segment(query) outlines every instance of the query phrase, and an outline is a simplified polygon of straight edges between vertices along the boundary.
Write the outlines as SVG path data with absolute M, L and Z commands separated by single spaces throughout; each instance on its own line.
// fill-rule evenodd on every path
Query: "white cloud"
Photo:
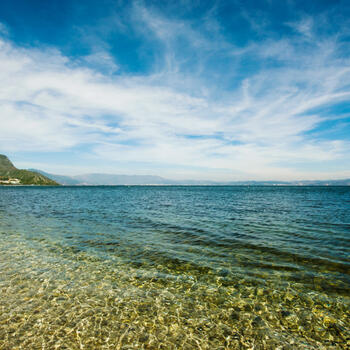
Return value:
M 337 43 L 325 41 L 323 45 L 315 45 L 304 52 L 289 40 L 256 43 L 236 52 L 234 60 L 244 60 L 249 55 L 256 55 L 264 59 L 274 57 L 290 64 L 279 66 L 272 66 L 244 78 L 236 88 L 220 90 L 219 86 L 202 86 L 197 72 L 182 79 L 184 75 L 180 68 L 170 67 L 166 57 L 176 57 L 180 54 L 170 41 L 179 34 L 191 38 L 194 49 L 202 48 L 203 56 L 209 49 L 209 42 L 186 23 L 180 23 L 150 16 L 149 12 L 143 11 L 142 22 L 167 43 L 164 66 L 152 74 L 142 76 L 113 75 L 93 69 L 97 60 L 114 71 L 119 68 L 109 54 L 102 52 L 83 58 L 91 64 L 91 69 L 65 57 L 58 50 L 22 48 L 7 40 L 0 41 L 0 150 L 5 151 L 69 151 L 75 147 L 89 145 L 89 157 L 123 164 L 123 169 L 117 168 L 116 172 L 130 172 L 138 166 L 150 172 L 171 176 L 170 169 L 183 169 L 182 176 L 189 175 L 198 178 L 227 179 L 272 179 L 320 178 L 350 176 L 350 171 L 327 171 L 327 161 L 342 162 L 347 159 L 350 149 L 349 141 L 317 139 L 306 134 L 328 118 L 310 110 L 349 100 L 350 61 L 336 56 Z M 221 37 L 212 50 L 225 50 L 229 57 L 235 49 Z M 324 162 L 324 168 L 316 172 L 305 169 L 303 163 Z M 305 34 L 311 35 L 311 22 L 306 22 L 297 28 Z M 91 171 L 96 170 L 91 160 Z M 231 68 L 236 70 L 236 62 Z M 289 161 L 293 166 L 285 166 Z
M 308 38 L 311 38 L 313 35 L 314 20 L 310 17 L 304 17 L 300 20 L 295 22 L 290 23 L 286 23 L 297 32 L 302 35 Z
M 108 52 L 100 50 L 92 53 L 86 56 L 82 57 L 81 62 L 82 64 L 86 64 L 88 68 L 90 66 L 97 68 L 101 71 L 106 74 L 112 74 L 118 71 L 119 67 L 116 63 L 114 59 Z

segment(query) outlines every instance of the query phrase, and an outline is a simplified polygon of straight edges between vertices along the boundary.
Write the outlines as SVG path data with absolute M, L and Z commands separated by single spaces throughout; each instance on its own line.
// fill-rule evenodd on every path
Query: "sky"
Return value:
M 2 0 L 0 4 L 0 153 L 5 154 L 20 168 L 34 168 L 58 174 L 106 173 L 158 175 L 173 179 L 188 179 L 229 181 L 240 180 L 277 180 L 338 179 L 350 177 L 350 1 L 318 0 L 211 1 L 71 0 Z

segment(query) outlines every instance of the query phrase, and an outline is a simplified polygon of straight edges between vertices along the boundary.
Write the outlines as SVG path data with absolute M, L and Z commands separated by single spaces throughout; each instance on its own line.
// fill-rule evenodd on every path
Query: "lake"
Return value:
M 345 349 L 350 343 L 350 187 L 149 186 L 19 187 L 0 187 L 0 288 L 1 292 L 0 349 L 253 349 Z

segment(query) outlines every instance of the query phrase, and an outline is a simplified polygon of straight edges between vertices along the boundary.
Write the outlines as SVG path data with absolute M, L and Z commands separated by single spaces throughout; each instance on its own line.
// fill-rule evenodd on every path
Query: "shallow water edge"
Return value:
M 1 292 L 0 349 L 276 349 L 343 349 L 350 345 L 349 259 L 348 210 L 344 203 L 350 192 L 249 192 L 210 191 L 170 192 L 165 189 L 122 192 L 101 190 L 66 192 L 61 196 L 49 189 L 18 193 L 19 188 L 0 194 L 0 288 Z M 271 207 L 272 199 L 278 202 L 279 211 Z

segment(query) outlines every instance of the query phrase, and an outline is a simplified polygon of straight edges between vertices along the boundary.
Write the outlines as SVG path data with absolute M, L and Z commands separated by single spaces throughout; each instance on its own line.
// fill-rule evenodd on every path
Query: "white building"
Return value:
M 7 180 L 0 180 L 0 184 L 20 184 L 20 180 L 16 178 L 10 178 Z

